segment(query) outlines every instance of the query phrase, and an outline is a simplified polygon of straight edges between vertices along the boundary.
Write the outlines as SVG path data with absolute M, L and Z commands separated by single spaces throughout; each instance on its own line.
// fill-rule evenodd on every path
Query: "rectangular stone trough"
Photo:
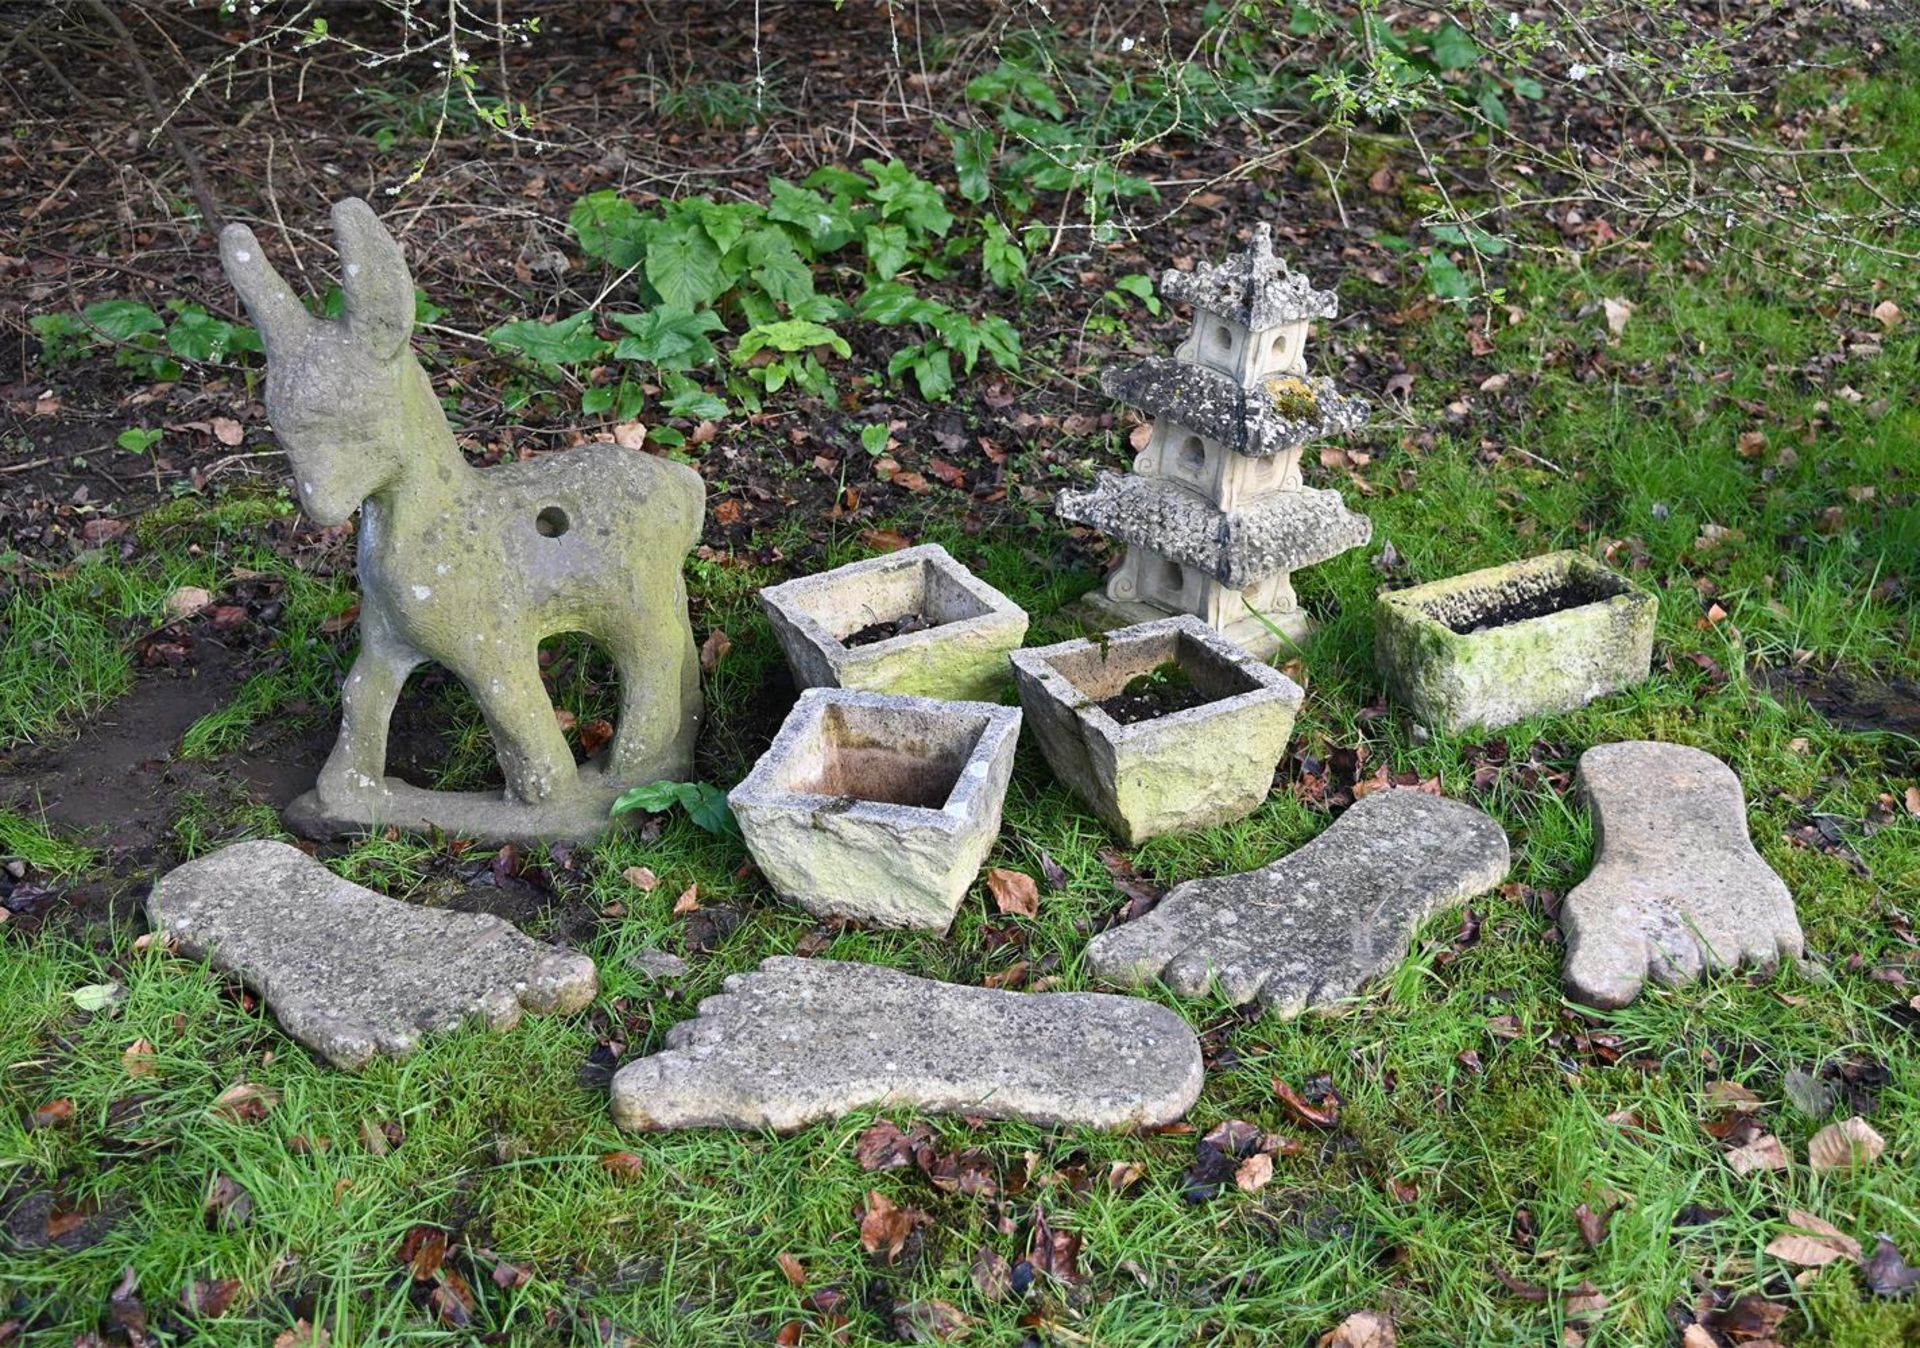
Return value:
M 1376 607 L 1376 664 L 1390 694 L 1430 729 L 1455 731 L 1474 726 L 1493 729 L 1537 714 L 1575 710 L 1602 696 L 1648 677 L 1658 601 L 1614 572 L 1578 552 L 1555 553 L 1379 595 Z
M 803 693 L 767 752 L 728 798 L 756 864 L 776 891 L 821 916 L 850 918 L 875 926 L 945 931 L 997 838 L 1021 720 L 1018 708 L 816 687 Z
M 1202 620 L 1189 615 L 1140 624 L 1097 637 L 1015 652 L 1011 658 L 1022 707 L 1051 769 L 1131 844 L 1156 835 L 1226 823 L 1248 815 L 1266 799 L 1304 695 L 1296 683 L 1214 632 Z M 1101 706 L 1144 678 L 1181 687 L 1192 706 L 1123 723 Z
M 996 698 L 1007 682 L 1006 654 L 1024 641 L 1029 616 L 1004 595 L 978 579 L 937 544 L 925 544 L 761 590 L 760 600 L 800 687 L 838 687 L 963 700 Z M 889 635 L 888 628 L 904 621 L 909 630 Z

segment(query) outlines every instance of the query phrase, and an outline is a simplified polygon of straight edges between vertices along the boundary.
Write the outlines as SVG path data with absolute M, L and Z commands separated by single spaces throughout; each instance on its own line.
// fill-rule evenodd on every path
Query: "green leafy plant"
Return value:
M 652 813 L 666 813 L 679 806 L 696 826 L 716 836 L 739 837 L 739 826 L 728 804 L 726 792 L 710 783 L 658 781 L 629 789 L 618 797 L 611 808 L 612 818 L 636 810 Z
M 1000 369 L 1017 369 L 1020 349 L 1018 331 L 1004 318 L 994 314 L 975 319 L 941 302 L 925 298 L 900 282 L 881 282 L 869 287 L 856 308 L 861 316 L 886 325 L 917 325 L 927 334 L 921 342 L 896 352 L 887 366 L 889 376 L 912 375 L 923 397 L 935 400 L 946 398 L 953 388 L 953 357 L 959 356 L 963 372 L 970 373 L 983 353 Z
M 163 431 L 158 428 L 130 427 L 120 432 L 116 439 L 116 444 L 123 449 L 136 453 L 145 454 L 162 439 Z
M 40 340 L 42 360 L 54 367 L 99 350 L 112 349 L 115 363 L 151 380 L 177 380 L 182 373 L 181 360 L 221 365 L 237 354 L 258 354 L 265 350 L 255 328 L 216 317 L 199 305 L 176 299 L 160 310 L 139 300 L 111 299 L 93 302 L 77 313 L 57 312 L 33 316 L 28 323 Z

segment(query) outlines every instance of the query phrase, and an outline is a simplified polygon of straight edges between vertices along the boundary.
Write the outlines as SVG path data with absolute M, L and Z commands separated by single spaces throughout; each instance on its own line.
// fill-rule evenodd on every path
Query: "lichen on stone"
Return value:
M 1320 414 L 1319 399 L 1313 387 L 1307 381 L 1296 376 L 1280 376 L 1266 381 L 1266 391 L 1274 408 L 1281 416 L 1294 421 L 1316 420 Z

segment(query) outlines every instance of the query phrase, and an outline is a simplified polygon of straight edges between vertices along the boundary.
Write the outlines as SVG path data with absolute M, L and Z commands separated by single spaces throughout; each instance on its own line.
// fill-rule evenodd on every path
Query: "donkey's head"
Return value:
M 268 262 L 253 233 L 241 224 L 228 225 L 219 237 L 223 267 L 265 340 L 268 357 L 265 400 L 274 430 L 290 458 L 302 508 L 319 524 L 342 524 L 362 500 L 396 481 L 425 438 L 447 433 L 441 411 L 408 345 L 415 309 L 413 284 L 400 249 L 365 201 L 350 197 L 332 207 L 332 222 L 341 265 L 346 317 L 336 322 L 314 317 Z

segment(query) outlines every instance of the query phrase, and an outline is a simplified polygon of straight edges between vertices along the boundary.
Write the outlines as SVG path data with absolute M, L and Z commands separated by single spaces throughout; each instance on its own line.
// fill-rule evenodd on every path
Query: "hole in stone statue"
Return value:
M 951 796 L 987 722 L 945 710 L 929 712 L 847 705 L 827 705 L 809 738 L 791 757 L 790 775 L 782 785 L 793 792 L 939 810 Z
M 1464 635 L 1534 619 L 1591 604 L 1602 603 L 1631 589 L 1624 580 L 1593 572 L 1568 571 L 1519 575 L 1499 587 L 1484 587 L 1438 598 L 1420 605 L 1433 619 Z
M 535 520 L 537 532 L 542 536 L 551 538 L 561 536 L 567 533 L 570 527 L 570 520 L 565 510 L 559 506 L 548 506 L 539 511 Z
M 495 742 L 479 705 L 464 685 L 439 665 L 423 665 L 404 687 L 391 724 L 387 772 L 414 785 L 437 790 L 488 790 L 500 788 L 504 780 L 498 766 Z M 609 743 L 618 718 L 620 694 L 618 671 L 607 649 L 581 633 L 564 633 L 543 640 L 537 656 L 545 692 L 576 763 L 585 761 Z
M 1173 633 L 1133 642 L 1112 641 L 1104 650 L 1096 644 L 1070 653 L 1051 662 L 1056 670 L 1111 718 L 1123 725 L 1149 720 L 1258 690 L 1261 685 L 1251 676 L 1214 651 L 1183 634 Z
M 1231 331 L 1225 324 L 1214 324 L 1210 330 L 1209 340 L 1216 353 L 1223 354 L 1230 353 L 1234 345 L 1234 339 Z
M 866 646 L 980 616 L 990 609 L 929 561 L 862 581 L 862 593 L 822 594 L 822 611 L 813 615 L 848 648 Z
M 1178 466 L 1181 470 L 1191 475 L 1198 475 L 1204 470 L 1207 460 L 1207 452 L 1203 440 L 1197 436 L 1189 436 L 1181 443 L 1177 457 Z
M 1169 595 L 1178 595 L 1184 592 L 1186 579 L 1184 570 L 1179 563 L 1168 560 L 1160 562 L 1160 585 L 1163 591 Z

